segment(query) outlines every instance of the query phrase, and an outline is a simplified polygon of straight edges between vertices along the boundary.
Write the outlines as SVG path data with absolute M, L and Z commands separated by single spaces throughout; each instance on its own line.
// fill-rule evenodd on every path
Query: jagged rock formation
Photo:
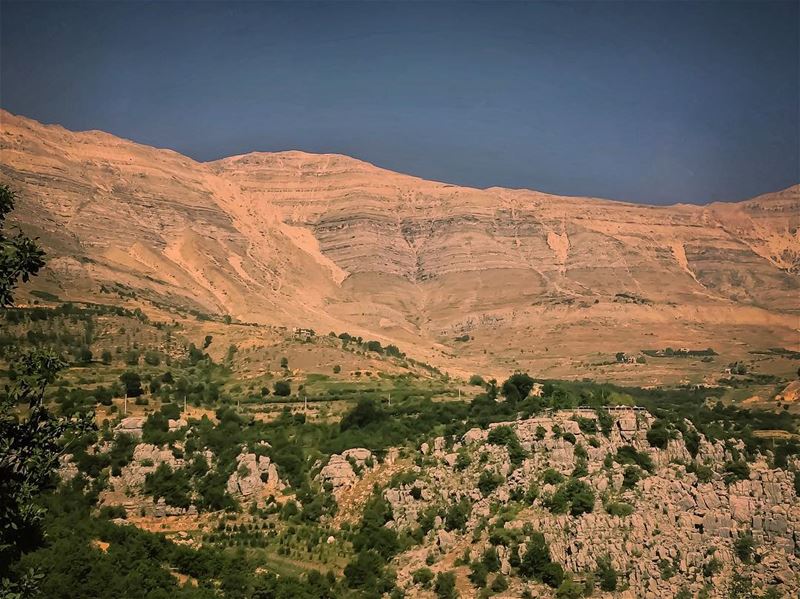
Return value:
M 285 484 L 280 480 L 276 467 L 267 456 L 258 456 L 254 453 L 241 453 L 236 460 L 236 470 L 232 473 L 227 482 L 227 491 L 231 496 L 247 500 L 261 497 L 265 492 L 277 492 L 284 488 Z
M 320 470 L 319 479 L 325 483 L 329 484 L 334 491 L 339 491 L 350 487 L 359 479 L 359 474 L 370 467 L 373 462 L 372 453 L 364 448 L 354 448 L 346 450 L 341 454 L 333 454 L 326 465 Z
M 487 443 L 487 430 L 473 429 L 449 447 L 443 437 L 420 449 L 425 465 L 414 467 L 419 479 L 383 492 L 393 511 L 393 528 L 412 530 L 419 525 L 421 515 L 433 507 L 441 509 L 422 545 L 399 556 L 398 578 L 412 593 L 416 592 L 409 575 L 426 564 L 426 557 L 432 549 L 440 556 L 430 569 L 447 569 L 466 550 L 474 561 L 491 545 L 486 525 L 498 513 L 495 507 L 528 494 L 521 511 L 514 510 L 503 528 L 514 532 L 530 528 L 543 533 L 550 547 L 551 557 L 579 579 L 596 568 L 598 561 L 607 556 L 632 589 L 622 596 L 651 598 L 672 597 L 683 587 L 695 594 L 707 583 L 712 597 L 725 597 L 734 571 L 745 573 L 758 586 L 776 585 L 786 596 L 795 596 L 800 588 L 800 505 L 790 471 L 771 468 L 763 458 L 751 465 L 748 479 L 727 483 L 721 467 L 743 448 L 701 438 L 696 457 L 692 457 L 679 433 L 662 449 L 652 448 L 645 437 L 653 419 L 648 413 L 622 409 L 614 411 L 614 423 L 608 435 L 582 432 L 575 418 L 596 419 L 593 410 L 560 411 L 542 417 L 494 425 L 512 427 L 528 457 L 513 469 L 506 447 Z M 549 468 L 569 478 L 580 460 L 578 447 L 585 450 L 586 473 L 578 478 L 592 487 L 596 500 L 591 512 L 577 515 L 551 513 L 545 506 L 562 483 L 542 479 Z M 626 466 L 608 458 L 627 446 L 651 458 L 653 472 L 634 484 L 625 483 Z M 465 498 L 472 508 L 464 530 L 444 530 L 446 508 Z M 734 554 L 734 543 L 742 534 L 752 534 L 757 565 L 744 564 Z M 502 482 L 487 495 L 479 489 L 479 476 L 486 470 L 499 474 Z M 519 596 L 525 588 L 550 596 L 542 587 L 514 578 L 508 596 Z M 498 546 L 502 573 L 511 573 L 509 548 Z M 694 460 L 711 468 L 702 482 L 687 466 Z M 607 505 L 617 502 L 634 507 L 630 515 L 613 514 Z M 453 467 L 459 454 L 470 455 L 471 463 L 462 470 Z M 458 575 L 466 577 L 467 568 L 461 567 Z M 518 549 L 520 556 L 525 552 L 524 540 Z M 530 499 L 531 489 L 536 489 L 535 499 Z M 574 434 L 574 443 L 563 438 Z M 478 592 L 466 582 L 464 587 Z
M 30 233 L 40 235 L 50 255 L 47 272 L 36 283 L 63 299 L 102 301 L 134 297 L 157 305 L 231 314 L 241 320 L 357 333 L 395 343 L 430 361 L 469 371 L 497 369 L 513 352 L 516 360 L 538 360 L 539 368 L 575 368 L 559 357 L 657 346 L 684 345 L 741 351 L 741 341 L 761 347 L 796 345 L 798 273 L 800 266 L 800 186 L 735 204 L 644 206 L 587 198 L 569 198 L 522 190 L 464 188 L 394 173 L 348 157 L 297 152 L 255 153 L 201 164 L 176 153 L 135 144 L 100 132 L 74 133 L 0 111 L 3 179 L 22 192 L 18 216 Z M 467 333 L 473 340 L 459 345 L 456 357 L 443 343 Z M 509 347 L 496 347 L 496 338 L 506 338 Z M 590 351 L 584 345 L 588 334 L 594 338 Z M 600 326 L 608 333 L 601 336 L 591 332 Z M 528 341 L 535 327 L 538 343 Z
M 143 493 L 147 475 L 155 472 L 161 464 L 165 464 L 174 471 L 187 467 L 186 461 L 180 457 L 176 457 L 176 452 L 167 447 L 161 447 L 146 443 L 139 443 L 134 447 L 131 461 L 121 469 L 118 475 L 110 474 L 107 488 L 100 494 L 99 505 L 121 505 L 129 515 L 145 514 L 160 517 L 171 515 L 197 514 L 197 510 L 194 505 L 184 508 L 167 505 L 162 497 L 157 501 Z M 132 421 L 129 417 L 122 422 L 128 421 L 126 426 L 122 428 L 117 427 L 117 431 L 129 434 L 134 430 Z M 202 455 L 209 464 L 213 463 L 213 454 L 208 450 Z M 66 472 L 63 467 L 58 474 L 63 478 Z
M 127 434 L 141 440 L 142 435 L 142 429 L 148 417 L 129 417 L 123 418 L 115 428 L 115 433 Z M 186 420 L 182 419 L 168 419 L 168 428 L 169 432 L 173 432 L 184 427 L 188 424 Z

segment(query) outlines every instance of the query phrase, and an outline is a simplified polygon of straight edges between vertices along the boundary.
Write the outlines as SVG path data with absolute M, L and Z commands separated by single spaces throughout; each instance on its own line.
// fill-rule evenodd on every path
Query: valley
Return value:
M 37 451 L 36 429 L 56 425 L 63 433 L 49 441 L 57 462 L 41 476 L 42 494 L 19 505 L 43 507 L 11 547 L 9 593 L 30 584 L 49 597 L 93 596 L 210 598 L 503 597 L 733 598 L 795 596 L 800 589 L 800 354 L 798 186 L 741 203 L 655 207 L 496 188 L 477 190 L 417 179 L 342 156 L 299 153 L 251 154 L 205 163 L 96 132 L 77 133 L 2 112 L 0 175 L 16 201 L 7 223 L 39 238 L 47 265 L 14 290 L 14 304 L 3 308 L 0 353 L 4 429 L 18 457 Z M 25 578 L 29 572 L 46 572 L 38 584 Z

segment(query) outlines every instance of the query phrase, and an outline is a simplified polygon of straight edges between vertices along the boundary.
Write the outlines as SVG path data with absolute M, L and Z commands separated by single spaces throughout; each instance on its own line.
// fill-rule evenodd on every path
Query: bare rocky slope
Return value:
M 800 185 L 743 202 L 655 207 L 589 198 L 562 197 L 526 190 L 464 188 L 391 172 L 345 156 L 296 152 L 254 153 L 202 164 L 172 151 L 150 148 L 97 131 L 73 132 L 2 111 L 0 137 L 2 179 L 20 192 L 17 218 L 27 231 L 38 235 L 52 257 L 38 287 L 62 299 L 108 301 L 108 293 L 147 305 L 229 315 L 243 321 L 345 331 L 395 343 L 417 356 L 455 370 L 499 373 L 536 364 L 539 372 L 578 372 L 571 358 L 596 352 L 672 346 L 722 349 L 780 347 L 798 349 L 800 270 Z M 469 342 L 453 342 L 466 334 Z

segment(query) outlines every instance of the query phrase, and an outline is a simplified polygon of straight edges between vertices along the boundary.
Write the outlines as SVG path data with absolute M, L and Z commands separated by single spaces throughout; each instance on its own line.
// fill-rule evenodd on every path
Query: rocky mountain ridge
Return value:
M 656 207 L 589 198 L 563 197 L 525 190 L 465 188 L 394 173 L 348 157 L 297 152 L 254 153 L 201 164 L 173 151 L 151 148 L 99 132 L 73 132 L 4 112 L 0 113 L 1 177 L 21 194 L 17 218 L 28 232 L 39 235 L 51 257 L 40 285 L 43 291 L 63 299 L 91 301 L 127 300 L 158 308 L 228 315 L 242 321 L 352 332 L 395 343 L 429 361 L 469 372 L 479 367 L 492 370 L 511 359 L 547 362 L 545 347 L 585 356 L 581 343 L 599 322 L 615 337 L 596 342 L 618 350 L 650 343 L 736 347 L 742 338 L 749 346 L 797 346 L 800 251 L 800 186 L 744 202 Z M 488 355 L 489 339 L 512 337 L 517 348 L 534 327 L 543 347 L 531 347 L 523 358 L 511 349 Z M 465 334 L 478 342 L 454 346 L 451 339 Z

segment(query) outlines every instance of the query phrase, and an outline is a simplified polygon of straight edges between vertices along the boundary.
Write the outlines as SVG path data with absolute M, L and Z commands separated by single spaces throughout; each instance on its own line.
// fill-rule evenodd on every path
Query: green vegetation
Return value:
M 55 417 L 44 405 L 45 390 L 65 364 L 53 351 L 35 349 L 17 356 L 15 369 L 15 384 L 0 396 L 0 507 L 0 593 L 5 594 L 36 594 L 40 588 L 37 563 L 23 568 L 17 563 L 21 556 L 36 549 L 44 544 L 43 520 L 47 510 L 36 501 L 48 484 L 58 462 L 62 437 L 88 432 L 91 427 L 89 419 L 86 415 L 75 421 Z M 5 218 L 13 210 L 16 199 L 14 192 L 5 185 L 0 185 L 0 307 L 4 310 L 14 302 L 13 293 L 19 281 L 28 281 L 44 264 L 44 253 L 34 241 L 20 232 L 9 236 L 5 228 Z M 18 405 L 26 406 L 27 415 L 20 417 L 14 412 Z
M 741 533 L 736 539 L 734 543 L 734 550 L 738 559 L 745 563 L 751 563 L 753 559 L 754 541 L 752 533 L 747 532 L 745 533 Z
M 537 580 L 555 588 L 562 584 L 564 577 L 563 567 L 551 560 L 549 548 L 542 534 L 538 532 L 533 532 L 526 542 L 526 551 L 521 557 L 519 572 L 523 577 Z
M 575 478 L 570 478 L 566 483 L 562 484 L 550 498 L 546 498 L 543 502 L 545 506 L 553 513 L 565 513 L 569 512 L 572 516 L 578 516 L 582 514 L 592 512 L 594 507 L 595 495 L 591 486 L 586 483 Z
M 728 484 L 749 477 L 748 459 L 768 446 L 776 466 L 785 467 L 799 453 L 796 440 L 765 440 L 751 433 L 757 428 L 797 431 L 794 416 L 725 406 L 721 389 L 638 389 L 581 381 L 538 381 L 517 371 L 501 384 L 474 374 L 468 381 L 479 392 L 471 402 L 455 401 L 460 386 L 444 375 L 422 380 L 410 374 L 359 372 L 339 377 L 341 366 L 321 365 L 325 373 L 298 374 L 301 359 L 281 357 L 281 371 L 237 378 L 234 367 L 244 350 L 232 345 L 218 364 L 204 350 L 225 347 L 218 334 L 175 341 L 180 324 L 152 323 L 140 312 L 105 306 L 63 304 L 48 308 L 4 309 L 0 353 L 8 363 L 9 391 L 0 392 L 3 442 L 18 443 L 35 423 L 43 438 L 18 466 L 33 484 L 26 487 L 4 461 L 0 486 L 3 510 L 0 572 L 13 590 L 32 582 L 28 570 L 45 572 L 41 587 L 46 596 L 102 596 L 111 592 L 121 597 L 357 597 L 398 596 L 391 559 L 414 544 L 429 541 L 436 522 L 450 533 L 465 533 L 473 502 L 459 494 L 420 508 L 414 530 L 395 530 L 390 504 L 377 484 L 360 513 L 339 531 L 329 523 L 340 510 L 327 484 L 316 475 L 331 454 L 357 447 L 368 448 L 380 462 L 391 446 L 422 469 L 395 472 L 386 487 L 405 488 L 415 502 L 429 498 L 425 467 L 440 457 L 417 453 L 418 445 L 441 435 L 456 471 L 478 475 L 478 489 L 493 505 L 474 536 L 488 535 L 490 545 L 475 561 L 467 554 L 458 565 L 469 566 L 469 580 L 484 593 L 504 593 L 510 582 L 500 571 L 500 554 L 507 555 L 514 574 L 550 585 L 558 597 L 580 597 L 597 582 L 608 593 L 625 586 L 607 556 L 598 561 L 596 572 L 575 573 L 579 584 L 554 561 L 542 533 L 504 527 L 540 496 L 539 480 L 527 487 L 516 478 L 527 456 L 512 426 L 491 426 L 487 443 L 506 448 L 513 473 L 509 475 L 509 501 L 502 506 L 495 491 L 507 481 L 490 462 L 498 447 L 475 456 L 455 443 L 468 429 L 540 414 L 549 409 L 597 408 L 597 418 L 574 417 L 586 441 L 555 426 L 552 435 L 573 444 L 576 467 L 568 478 L 551 468 L 541 472 L 542 504 L 552 511 L 578 517 L 593 510 L 598 498 L 586 482 L 588 453 L 613 431 L 612 405 L 640 405 L 658 417 L 646 437 L 651 447 L 662 449 L 673 439 L 683 438 L 690 453 L 697 456 L 700 431 L 711 440 L 741 438 L 745 446 L 723 470 Z M 109 522 L 127 515 L 119 506 L 97 506 L 98 494 L 132 459 L 135 439 L 113 434 L 124 396 L 145 407 L 142 441 L 158 445 L 184 461 L 185 469 L 161 463 L 144 477 L 144 494 L 177 508 L 196 507 L 213 525 L 197 534 L 203 549 L 172 544 L 163 537 Z M 226 490 L 242 451 L 268 456 L 289 488 L 262 504 L 240 505 Z M 397 347 L 342 334 L 325 337 L 325 343 L 398 366 L 414 363 Z M 654 467 L 648 453 L 627 445 L 607 457 L 606 468 L 623 465 L 623 490 L 631 490 Z M 455 575 L 424 568 L 413 571 L 412 583 L 439 597 L 455 597 Z M 50 479 L 58 452 L 68 448 L 80 473 L 70 484 L 52 488 Z M 100 318 L 116 318 L 132 331 L 118 345 L 97 343 Z M 99 432 L 56 419 L 44 406 L 65 418 L 98 410 L 107 418 Z M 619 518 L 632 515 L 635 492 L 626 492 L 621 502 L 604 495 L 604 511 Z M 752 536 L 742 535 L 735 543 L 736 555 L 745 563 L 753 561 Z M 693 460 L 684 466 L 702 482 L 720 474 Z M 69 380 L 53 385 L 56 370 L 70 362 Z M 713 350 L 679 350 L 671 356 L 714 356 Z M 207 416 L 189 417 L 183 405 L 208 408 Z M 21 346 L 34 349 L 34 357 L 12 360 Z M 318 413 L 299 409 L 301 401 L 320 404 Z M 181 586 L 170 572 L 192 577 L 192 584 Z M 540 425 L 535 438 L 544 441 L 549 433 Z M 668 577 L 674 564 L 663 563 L 660 572 Z M 312 569 L 325 563 L 328 574 Z M 105 552 L 97 542 L 110 543 Z
M 483 496 L 489 496 L 504 480 L 502 476 L 492 470 L 486 469 L 482 471 L 478 481 L 478 488 Z
M 614 516 L 625 517 L 633 513 L 634 509 L 632 505 L 624 502 L 616 502 L 612 501 L 604 505 L 605 509 L 609 514 Z
M 525 458 L 527 454 L 520 444 L 516 434 L 512 428 L 508 426 L 500 426 L 494 428 L 489 432 L 487 440 L 488 443 L 505 446 L 508 451 L 510 462 L 515 466 L 519 466 Z
M 595 573 L 601 590 L 608 592 L 617 591 L 619 574 L 614 568 L 609 556 L 606 555 L 597 560 L 597 565 Z

